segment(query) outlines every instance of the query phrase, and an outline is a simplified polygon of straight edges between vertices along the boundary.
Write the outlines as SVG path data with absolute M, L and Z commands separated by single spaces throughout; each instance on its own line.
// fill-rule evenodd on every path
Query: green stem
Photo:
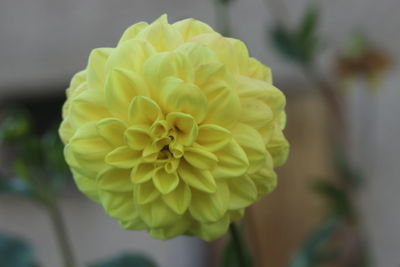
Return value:
M 231 24 L 229 14 L 229 9 L 230 1 L 224 1 L 212 0 L 215 1 L 215 13 L 216 25 L 217 29 L 222 35 L 227 37 L 231 36 Z
M 56 236 L 62 255 L 65 267 L 76 267 L 76 262 L 72 252 L 71 246 L 67 237 L 65 225 L 59 208 L 56 199 L 52 203 L 47 206 L 48 210 L 54 229 Z
M 234 223 L 231 223 L 229 228 L 230 230 L 231 236 L 236 252 L 240 267 L 247 267 L 246 260 L 245 251 L 243 243 L 241 239 L 239 231 L 237 227 Z

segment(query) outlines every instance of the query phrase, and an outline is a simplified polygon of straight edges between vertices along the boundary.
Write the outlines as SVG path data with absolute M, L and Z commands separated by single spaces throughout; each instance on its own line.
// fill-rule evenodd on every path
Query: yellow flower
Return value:
M 118 220 L 124 229 L 147 230 L 154 238 L 167 239 L 180 235 L 195 235 L 205 240 L 212 240 L 224 235 L 230 222 L 241 219 L 245 208 L 276 187 L 276 175 L 273 168 L 285 162 L 288 151 L 288 144 L 282 133 L 285 122 L 285 96 L 271 84 L 270 70 L 255 59 L 250 57 L 244 42 L 230 38 L 225 38 L 200 21 L 188 19 L 169 24 L 165 14 L 151 24 L 140 22 L 128 28 L 115 48 L 98 48 L 91 52 L 86 69 L 74 75 L 67 91 L 67 100 L 63 108 L 63 121 L 60 127 L 60 134 L 65 146 L 65 157 L 71 169 L 78 188 L 89 197 L 103 206 L 107 214 Z

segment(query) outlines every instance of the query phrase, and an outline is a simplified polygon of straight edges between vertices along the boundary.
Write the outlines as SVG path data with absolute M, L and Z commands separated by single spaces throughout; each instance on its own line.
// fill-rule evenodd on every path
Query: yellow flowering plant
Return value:
M 133 230 L 146 230 L 153 238 L 168 239 L 181 235 L 195 235 L 208 241 L 221 237 L 227 230 L 231 222 L 239 220 L 243 217 L 244 209 L 276 187 L 276 176 L 274 168 L 284 163 L 288 153 L 288 144 L 282 132 L 285 125 L 285 98 L 281 91 L 272 85 L 271 70 L 249 55 L 245 44 L 237 39 L 223 37 L 206 24 L 194 19 L 185 19 L 172 24 L 168 23 L 167 16 L 163 15 L 151 24 L 141 22 L 133 25 L 126 30 L 115 48 L 98 48 L 91 52 L 86 69 L 74 75 L 67 91 L 67 99 L 63 108 L 63 119 L 59 132 L 65 147 L 65 157 L 78 188 L 91 199 L 102 205 L 108 215 L 118 220 L 123 228 Z

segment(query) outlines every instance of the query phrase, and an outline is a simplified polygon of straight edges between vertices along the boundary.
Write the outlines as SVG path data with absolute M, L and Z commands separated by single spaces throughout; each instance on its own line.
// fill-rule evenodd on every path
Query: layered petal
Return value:
M 185 19 L 177 22 L 172 25 L 174 28 L 180 32 L 184 40 L 186 41 L 195 36 L 206 33 L 210 33 L 214 32 L 212 28 L 208 25 L 200 21 L 190 18 L 189 19 Z
M 149 92 L 147 88 L 147 85 L 141 76 L 137 73 L 120 68 L 114 68 L 110 73 L 106 81 L 105 92 L 105 98 L 107 107 L 111 111 L 113 115 L 118 117 L 124 120 L 124 121 L 128 121 L 128 107 L 133 97 L 138 96 L 149 96 Z
M 213 175 L 216 179 L 237 177 L 241 176 L 245 174 L 249 167 L 249 161 L 246 154 L 239 144 L 233 138 L 227 145 L 220 150 L 215 153 L 218 158 L 219 162 L 218 164 L 212 172 Z
M 133 230 L 146 230 L 153 238 L 168 239 L 181 235 L 196 235 L 205 240 L 210 241 L 220 237 L 226 232 L 231 222 L 239 220 L 244 216 L 244 209 L 275 188 L 277 179 L 274 169 L 286 160 L 289 146 L 282 132 L 286 123 L 285 98 L 281 91 L 273 86 L 270 69 L 250 56 L 246 44 L 236 39 L 223 37 L 206 24 L 193 19 L 182 20 L 170 25 L 165 14 L 151 24 L 144 22 L 137 23 L 126 30 L 115 48 L 101 48 L 93 50 L 89 57 L 87 67 L 73 77 L 66 92 L 67 99 L 62 110 L 62 121 L 59 133 L 65 145 L 64 154 L 78 188 L 90 198 L 103 206 L 106 213 L 117 220 L 123 228 Z
M 114 168 L 110 168 L 106 169 L 100 173 L 97 177 L 97 185 L 99 189 L 104 191 L 111 192 L 118 192 L 122 193 L 133 192 L 133 185 L 130 179 L 130 172 L 129 170 Z
M 217 186 L 215 180 L 210 171 L 206 170 L 201 170 L 194 167 L 185 161 L 181 161 L 179 166 L 178 173 L 181 179 L 187 184 L 191 187 L 203 192 L 209 193 L 213 193 L 217 190 Z
M 228 208 L 229 204 L 229 190 L 226 183 L 222 182 L 218 184 L 216 192 L 212 193 L 207 193 L 196 190 L 192 190 L 192 197 L 191 204 L 189 210 L 191 214 L 197 221 L 206 223 L 211 222 L 215 222 L 221 219 L 225 214 Z
M 127 146 L 121 146 L 108 153 L 105 157 L 105 162 L 110 165 L 117 168 L 129 169 L 134 167 L 135 166 L 139 163 L 140 163 L 142 154 L 141 151 L 132 150 Z

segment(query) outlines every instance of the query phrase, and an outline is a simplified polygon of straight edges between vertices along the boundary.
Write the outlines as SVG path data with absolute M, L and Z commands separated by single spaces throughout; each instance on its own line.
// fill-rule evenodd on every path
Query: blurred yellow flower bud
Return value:
M 285 98 L 281 91 L 272 85 L 270 70 L 254 58 L 249 57 L 245 44 L 239 40 L 223 37 L 205 24 L 192 18 L 169 24 L 165 14 L 151 24 L 140 22 L 127 29 L 116 47 L 94 49 L 90 55 L 86 69 L 74 75 L 67 91 L 67 100 L 63 108 L 63 121 L 60 127 L 60 135 L 65 145 L 65 157 L 71 169 L 78 188 L 90 198 L 102 205 L 107 213 L 127 229 L 148 231 L 154 238 L 167 239 L 180 235 L 195 235 L 205 240 L 212 240 L 221 236 L 227 231 L 229 223 L 242 217 L 245 208 L 276 187 L 276 175 L 273 168 L 285 162 L 288 152 L 288 144 L 282 133 L 285 123 Z

